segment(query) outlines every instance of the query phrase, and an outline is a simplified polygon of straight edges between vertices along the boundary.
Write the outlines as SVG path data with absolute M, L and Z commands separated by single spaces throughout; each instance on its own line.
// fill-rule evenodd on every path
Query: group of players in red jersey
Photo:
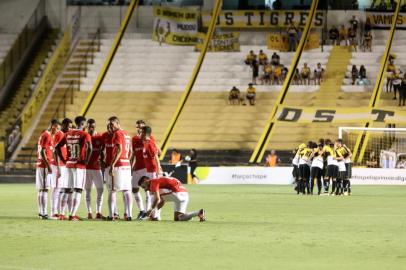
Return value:
M 66 118 L 60 123 L 56 120 L 51 121 L 50 128 L 42 133 L 38 141 L 38 156 L 36 174 L 36 186 L 38 190 L 38 196 L 39 218 L 48 220 L 47 208 L 48 190 L 52 187 L 51 200 L 51 219 L 63 220 L 68 219 L 74 221 L 81 220 L 77 215 L 81 200 L 82 192 L 85 188 L 88 219 L 114 220 L 119 218 L 116 200 L 116 193 L 121 191 L 123 195 L 124 207 L 124 220 L 132 221 L 133 196 L 139 210 L 138 219 L 160 220 L 160 211 L 166 201 L 174 202 L 174 221 L 185 221 L 197 216 L 201 221 L 205 221 L 205 211 L 201 209 L 190 213 L 186 212 L 189 197 L 185 188 L 178 179 L 170 177 L 164 177 L 158 156 L 160 151 L 151 133 L 151 129 L 142 119 L 136 122 L 137 134 L 132 138 L 120 126 L 119 119 L 115 116 L 108 118 L 107 131 L 101 134 L 96 131 L 96 122 L 92 119 L 86 120 L 84 116 L 79 116 L 74 119 L 75 127 L 70 119 Z M 104 183 L 108 190 L 108 204 L 109 214 L 106 218 L 101 213 L 104 191 Z M 97 189 L 96 215 L 94 218 L 91 206 L 91 191 L 93 184 Z M 145 207 L 140 191 L 139 186 L 145 190 Z M 68 215 L 64 214 L 68 208 Z

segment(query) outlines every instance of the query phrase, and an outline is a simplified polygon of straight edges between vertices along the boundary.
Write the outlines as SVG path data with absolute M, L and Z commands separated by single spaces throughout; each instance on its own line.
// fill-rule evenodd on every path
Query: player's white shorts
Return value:
M 115 191 L 132 190 L 131 181 L 131 167 L 129 166 L 125 166 L 121 167 L 114 167 L 113 170 L 113 177 L 108 177 L 107 185 L 109 190 L 113 190 L 113 186 Z
M 98 170 L 86 169 L 86 176 L 85 185 L 85 189 L 91 189 L 94 182 L 95 187 L 98 189 L 103 189 L 103 176 L 101 172 L 101 170 Z
M 61 188 L 61 186 L 63 179 L 60 178 L 62 178 L 62 174 L 60 170 L 60 173 L 58 178 L 57 167 L 56 165 L 51 165 L 52 173 L 50 176 L 50 184 L 52 188 Z M 61 166 L 60 169 L 61 170 Z
M 155 172 L 146 172 L 146 176 L 151 179 L 153 179 L 158 178 L 158 174 Z
M 145 168 L 143 169 L 137 170 L 132 172 L 132 186 L 133 188 L 137 188 L 139 187 L 138 183 L 141 178 L 141 177 L 146 176 L 147 176 L 147 173 Z
M 86 176 L 86 169 L 74 168 L 67 168 L 67 176 L 68 188 L 72 189 L 73 188 L 79 189 L 83 189 L 84 187 Z
M 59 181 L 58 183 L 58 187 L 61 188 L 68 188 L 68 184 L 67 175 L 68 174 L 66 166 L 60 166 L 60 177 L 58 181 Z
M 36 188 L 39 190 L 43 189 L 47 189 L 51 186 L 50 185 L 51 174 L 48 174 L 48 170 L 47 168 L 43 168 L 37 167 L 36 170 Z
M 345 162 L 343 161 L 339 161 L 338 164 L 339 172 L 345 172 L 346 171 Z
M 174 202 L 174 212 L 179 212 L 185 214 L 186 212 L 189 199 L 188 192 L 169 192 L 171 193 L 162 194 L 161 196 L 165 202 L 166 201 Z

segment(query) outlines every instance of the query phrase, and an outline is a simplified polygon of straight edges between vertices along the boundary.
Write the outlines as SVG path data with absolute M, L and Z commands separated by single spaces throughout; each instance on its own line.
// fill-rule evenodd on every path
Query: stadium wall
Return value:
M 24 27 L 27 23 L 37 6 L 38 6 L 39 0 L 2 0 L 0 3 L 0 9 L 2 12 L 0 18 L 0 31 L 8 33 L 19 33 Z
M 271 168 L 267 167 L 198 167 L 195 172 L 196 175 L 200 180 L 199 184 L 259 184 L 282 185 L 289 185 L 295 183 L 292 174 L 293 167 L 275 167 Z M 392 169 L 370 168 L 353 168 L 351 183 L 353 185 L 406 185 L 406 169 Z

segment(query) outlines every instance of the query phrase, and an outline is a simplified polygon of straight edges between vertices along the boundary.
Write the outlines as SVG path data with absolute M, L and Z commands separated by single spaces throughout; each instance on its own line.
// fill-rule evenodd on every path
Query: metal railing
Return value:
M 36 8 L 27 23 L 17 37 L 13 44 L 11 48 L 8 52 L 3 61 L 0 65 L 0 89 L 5 86 L 10 76 L 16 69 L 24 53 L 30 44 L 32 40 L 36 34 L 38 27 L 44 22 L 45 12 L 45 0 L 40 0 Z
M 52 119 L 57 118 L 66 118 L 66 112 L 67 104 L 73 105 L 74 101 L 74 94 L 75 90 L 80 92 L 81 80 L 82 78 L 87 76 L 88 67 L 90 58 L 90 64 L 94 64 L 94 53 L 100 51 L 100 29 L 98 29 L 93 38 L 90 44 L 86 50 L 85 54 L 79 64 L 77 72 L 77 77 L 78 79 L 76 83 L 75 80 L 71 80 L 68 87 L 64 91 L 63 95 L 59 102 L 54 114 L 53 113 Z M 95 51 L 95 46 L 98 48 Z
M 88 60 L 89 58 L 92 65 L 94 62 L 94 53 L 100 51 L 100 30 L 99 28 L 92 39 L 91 44 L 87 48 L 85 54 L 82 59 L 77 70 L 79 79 L 76 83 L 75 80 L 71 80 L 68 86 L 64 91 L 63 95 L 59 101 L 56 109 L 50 120 L 60 118 L 66 118 L 67 105 L 73 105 L 74 101 L 74 96 L 75 91 L 80 91 L 80 87 L 82 75 L 82 71 L 84 71 L 84 76 L 88 75 L 87 74 Z M 29 163 L 30 169 L 33 169 L 33 166 L 35 158 L 35 152 L 37 149 L 35 144 L 31 149 Z M 97 46 L 97 50 L 95 50 L 95 46 Z

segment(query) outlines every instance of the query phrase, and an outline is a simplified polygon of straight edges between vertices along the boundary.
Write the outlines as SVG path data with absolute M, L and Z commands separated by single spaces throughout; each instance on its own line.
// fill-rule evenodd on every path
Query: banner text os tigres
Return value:
M 308 11 L 257 11 L 248 10 L 244 11 L 222 11 L 217 21 L 217 26 L 228 28 L 258 28 L 281 27 L 288 27 L 292 22 L 297 27 L 304 27 L 309 13 Z M 322 27 L 324 24 L 324 12 L 317 12 L 313 23 L 313 27 Z M 203 26 L 207 27 L 211 17 L 211 13 L 203 13 Z

